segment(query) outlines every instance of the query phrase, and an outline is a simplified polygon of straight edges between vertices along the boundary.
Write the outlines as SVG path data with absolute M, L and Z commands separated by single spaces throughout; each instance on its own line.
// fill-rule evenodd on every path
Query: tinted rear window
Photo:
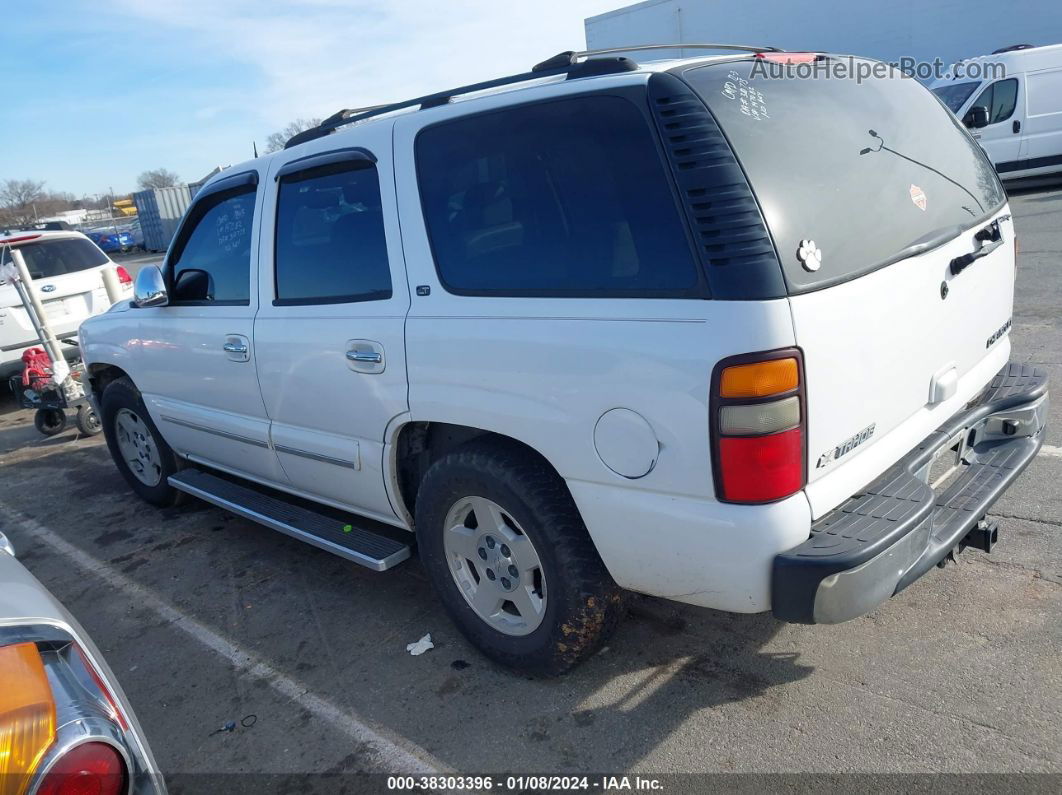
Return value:
M 635 105 L 622 97 L 593 95 L 513 107 L 500 111 L 461 118 L 425 129 L 417 138 L 416 157 L 424 212 L 440 278 L 452 292 L 504 295 L 685 295 L 698 288 L 698 270 L 647 119 Z
M 1006 197 L 993 168 L 978 145 L 933 94 L 912 78 L 898 76 L 863 79 L 782 76 L 780 72 L 752 75 L 752 60 L 696 67 L 683 74 L 708 105 L 733 148 L 755 192 L 777 248 L 790 293 L 811 290 L 859 276 L 914 252 L 912 246 L 954 235 L 980 221 L 1000 206 Z M 809 241 L 813 241 L 822 259 L 818 270 L 807 270 Z
M 88 240 L 78 238 L 48 240 L 19 246 L 31 277 L 35 279 L 55 277 L 103 265 L 109 261 L 106 255 L 94 244 Z M 9 249 L 4 249 L 2 263 L 6 264 L 10 258 Z

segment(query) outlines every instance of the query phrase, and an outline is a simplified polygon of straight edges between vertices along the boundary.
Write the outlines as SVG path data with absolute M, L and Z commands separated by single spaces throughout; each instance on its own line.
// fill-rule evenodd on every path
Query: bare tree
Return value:
M 180 181 L 179 175 L 164 168 L 160 168 L 146 171 L 140 174 L 137 180 L 139 189 L 144 190 L 171 187 L 178 185 Z
M 9 225 L 25 225 L 35 220 L 36 214 L 34 204 L 42 201 L 47 197 L 43 190 L 45 182 L 28 179 L 20 180 L 10 179 L 0 183 L 0 224 Z
M 267 137 L 265 151 L 267 153 L 275 152 L 283 149 L 287 141 L 293 136 L 308 129 L 318 126 L 323 121 L 319 118 L 304 119 L 300 117 L 290 123 L 282 130 L 271 134 Z

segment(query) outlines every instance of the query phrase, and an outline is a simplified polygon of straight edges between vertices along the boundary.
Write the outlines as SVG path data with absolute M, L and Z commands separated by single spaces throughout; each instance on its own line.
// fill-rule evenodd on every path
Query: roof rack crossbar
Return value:
M 560 74 L 569 74 L 584 67 L 587 60 L 594 56 L 636 51 L 663 49 L 705 49 L 734 50 L 752 52 L 781 52 L 780 48 L 725 44 L 694 44 L 681 44 L 637 45 L 595 50 L 562 52 L 534 66 L 531 71 L 471 84 L 394 103 L 352 110 L 341 110 L 324 120 L 317 126 L 299 133 L 287 141 L 286 148 L 327 135 L 340 127 L 370 118 L 415 106 L 430 108 L 445 104 L 457 96 Z M 632 63 L 620 57 L 617 61 L 626 61 L 623 65 L 617 64 L 617 68 L 634 68 Z

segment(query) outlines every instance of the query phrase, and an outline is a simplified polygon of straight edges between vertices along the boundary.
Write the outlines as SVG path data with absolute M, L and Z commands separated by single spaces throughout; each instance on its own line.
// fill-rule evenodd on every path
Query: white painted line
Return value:
M 1038 455 L 1052 457 L 1062 458 L 1062 447 L 1054 446 L 1046 444 L 1042 445 Z
M 354 714 L 310 692 L 307 687 L 284 674 L 159 597 L 155 593 L 133 581 L 110 566 L 63 539 L 47 527 L 0 502 L 0 519 L 10 526 L 14 526 L 71 563 L 94 574 L 111 587 L 124 593 L 136 605 L 148 608 L 171 625 L 231 663 L 236 671 L 263 682 L 320 719 L 328 722 L 363 746 L 377 766 L 383 771 L 414 775 L 432 775 L 446 768 L 423 749 L 401 738 L 387 736 L 382 730 L 372 728 Z

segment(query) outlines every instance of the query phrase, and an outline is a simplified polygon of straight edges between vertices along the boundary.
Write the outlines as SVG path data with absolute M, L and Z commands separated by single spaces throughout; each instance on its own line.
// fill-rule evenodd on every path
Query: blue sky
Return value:
M 47 189 L 86 195 L 133 191 L 138 173 L 151 168 L 166 167 L 190 182 L 216 167 L 248 159 L 255 139 L 261 149 L 266 136 L 297 117 L 326 116 L 340 108 L 382 103 L 519 71 L 559 51 L 584 47 L 583 18 L 627 4 L 624 0 L 494 0 L 377 0 L 304 0 L 295 3 L 266 0 L 55 0 L 16 4 L 5 12 L 0 34 L 0 68 L 3 90 L 0 130 L 0 179 L 45 179 Z

